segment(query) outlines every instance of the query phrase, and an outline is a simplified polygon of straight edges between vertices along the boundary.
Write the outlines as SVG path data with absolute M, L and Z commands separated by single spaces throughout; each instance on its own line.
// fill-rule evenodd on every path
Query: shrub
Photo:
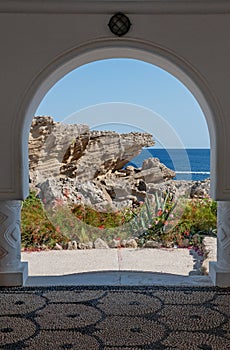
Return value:
M 154 204 L 147 197 L 145 203 L 141 202 L 133 208 L 128 208 L 116 212 L 106 211 L 101 211 L 79 204 L 71 208 L 62 202 L 57 202 L 53 209 L 47 215 L 39 198 L 37 198 L 35 192 L 31 192 L 28 198 L 23 202 L 21 227 L 22 235 L 22 246 L 26 249 L 41 249 L 43 245 L 52 249 L 56 243 L 64 245 L 70 240 L 75 240 L 83 242 L 93 240 L 98 237 L 109 240 L 116 237 L 125 238 L 132 235 L 139 238 L 140 245 L 144 244 L 147 240 L 154 240 L 166 246 L 170 243 L 180 246 L 184 246 L 185 239 L 187 245 L 199 246 L 202 242 L 204 235 L 211 235 L 216 234 L 216 224 L 217 204 L 209 197 L 202 198 L 186 199 L 181 198 L 176 204 L 167 192 L 160 196 L 156 192 Z
M 186 204 L 182 215 L 177 224 L 172 231 L 174 238 L 175 244 L 176 242 L 179 246 L 184 239 L 189 239 L 190 244 L 194 245 L 195 243 L 200 244 L 205 234 L 206 235 L 216 235 L 217 221 L 217 203 L 207 196 L 203 198 L 196 198 L 188 200 Z
M 88 225 L 95 227 L 102 228 L 112 228 L 123 225 L 125 221 L 125 216 L 123 212 L 122 211 L 118 212 L 104 211 L 98 211 L 91 207 L 82 205 L 83 204 L 78 204 L 80 205 L 75 205 L 72 210 L 72 212 L 75 216 L 78 219 L 83 221 Z
M 38 250 L 42 248 L 42 245 L 45 245 L 50 248 L 54 247 L 56 243 L 64 244 L 67 242 L 67 238 L 59 232 L 58 227 L 56 228 L 52 224 L 47 217 L 41 202 L 39 198 L 37 198 L 35 192 L 31 191 L 27 199 L 23 202 L 21 214 L 21 237 L 22 247 L 28 250 L 32 249 L 34 250 Z

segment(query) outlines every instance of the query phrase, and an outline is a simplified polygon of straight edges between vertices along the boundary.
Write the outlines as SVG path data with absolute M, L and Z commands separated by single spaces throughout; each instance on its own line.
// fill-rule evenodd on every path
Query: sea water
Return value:
M 165 165 L 176 172 L 176 176 L 175 179 L 180 180 L 203 180 L 210 177 L 210 149 L 171 149 L 158 149 L 152 148 L 144 148 L 140 154 L 140 155 L 132 159 L 129 164 L 134 166 L 137 168 L 141 167 L 144 160 L 148 158 L 153 157 L 157 158 Z

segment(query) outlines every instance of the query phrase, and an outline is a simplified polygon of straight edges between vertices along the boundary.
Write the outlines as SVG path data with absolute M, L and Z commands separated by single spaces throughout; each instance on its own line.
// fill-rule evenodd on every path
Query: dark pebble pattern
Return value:
M 195 287 L 109 287 L 49 287 L 33 288 L 26 287 L 9 289 L 5 288 L 0 288 L 0 349 L 41 349 L 111 350 L 163 349 L 194 350 L 215 350 L 230 349 L 230 289 Z

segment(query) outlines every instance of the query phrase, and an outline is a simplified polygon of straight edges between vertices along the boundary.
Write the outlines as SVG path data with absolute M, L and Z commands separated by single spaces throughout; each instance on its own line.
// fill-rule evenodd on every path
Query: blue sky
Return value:
M 144 130 L 152 133 L 161 146 L 171 148 L 183 147 L 188 148 L 209 148 L 209 136 L 205 118 L 198 104 L 193 96 L 183 84 L 170 74 L 160 68 L 144 62 L 130 59 L 110 59 L 95 62 L 82 66 L 62 78 L 46 95 L 37 110 L 36 115 L 48 115 L 53 117 L 55 121 L 60 121 L 89 124 L 93 128 L 114 130 L 127 132 L 133 130 Z

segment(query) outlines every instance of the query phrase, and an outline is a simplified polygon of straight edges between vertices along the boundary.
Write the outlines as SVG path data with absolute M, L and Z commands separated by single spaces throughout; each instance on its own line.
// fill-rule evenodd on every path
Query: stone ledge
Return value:
M 204 259 L 202 264 L 201 269 L 203 275 L 208 275 L 209 273 L 209 268 L 211 260 L 212 262 L 217 260 L 217 238 L 215 237 L 207 237 L 209 236 L 205 237 L 203 241 L 203 245 Z

